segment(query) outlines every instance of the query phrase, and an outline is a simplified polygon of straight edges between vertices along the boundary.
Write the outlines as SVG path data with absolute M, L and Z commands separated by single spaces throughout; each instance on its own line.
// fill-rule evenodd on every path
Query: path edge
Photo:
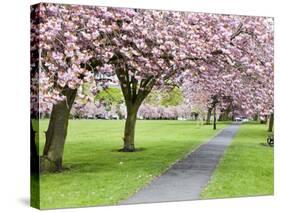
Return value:
M 178 159 L 169 165 L 163 172 L 158 175 L 154 176 L 150 181 L 143 186 L 138 189 L 131 195 L 125 199 L 123 199 L 117 202 L 115 205 L 131 205 L 130 203 L 122 204 L 122 202 L 128 199 L 133 196 L 142 189 L 148 186 L 155 180 L 164 174 L 174 165 L 180 161 L 184 160 L 186 158 L 191 154 L 201 147 L 203 145 L 207 143 L 217 136 L 220 133 L 227 127 L 232 123 L 228 124 L 223 128 L 217 131 L 213 136 L 209 138 L 204 141 L 199 145 L 191 151 L 185 154 L 184 155 L 184 156 Z M 131 203 L 134 204 L 136 203 Z M 157 203 L 156 201 L 155 203 Z M 142 204 L 141 202 L 140 204 Z M 216 167 L 215 168 L 216 170 Z

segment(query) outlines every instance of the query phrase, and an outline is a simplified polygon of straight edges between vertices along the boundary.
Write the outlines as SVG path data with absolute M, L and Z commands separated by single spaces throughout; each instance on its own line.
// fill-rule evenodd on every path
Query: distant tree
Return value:
M 178 87 L 174 87 L 174 88 L 170 90 L 170 88 L 168 91 L 164 92 L 161 98 L 161 102 L 160 104 L 164 106 L 175 106 L 179 105 L 183 103 L 183 97 L 182 92 Z

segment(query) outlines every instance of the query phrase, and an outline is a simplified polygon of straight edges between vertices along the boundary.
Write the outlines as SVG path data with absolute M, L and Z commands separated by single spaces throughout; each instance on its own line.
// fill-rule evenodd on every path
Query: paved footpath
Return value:
M 225 150 L 231 142 L 238 130 L 240 125 L 238 124 L 231 124 L 220 132 L 220 133 L 209 141 L 201 146 L 182 160 L 175 164 L 163 174 L 154 180 L 127 200 L 120 203 L 121 204 L 147 203 L 158 202 L 172 201 L 193 200 L 200 199 L 200 194 L 201 192 L 207 184 L 212 174 Z

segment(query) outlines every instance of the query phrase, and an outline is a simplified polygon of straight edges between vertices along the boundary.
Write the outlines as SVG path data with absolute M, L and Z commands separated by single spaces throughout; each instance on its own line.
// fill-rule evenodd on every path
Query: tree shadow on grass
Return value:
M 135 151 L 129 152 L 123 151 L 123 149 L 114 149 L 110 152 L 120 152 L 123 153 L 121 152 L 126 153 L 131 153 L 144 151 L 147 149 L 145 148 L 141 148 L 143 147 L 139 148 L 135 148 Z

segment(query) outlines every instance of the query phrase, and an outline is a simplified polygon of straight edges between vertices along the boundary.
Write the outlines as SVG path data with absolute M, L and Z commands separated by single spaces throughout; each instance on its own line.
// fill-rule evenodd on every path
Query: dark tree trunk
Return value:
M 230 120 L 230 119 L 229 115 L 231 111 L 230 108 L 226 108 L 228 109 L 221 111 L 220 115 L 218 120 L 221 121 L 226 121 Z
M 211 124 L 211 120 L 210 122 L 211 118 L 212 108 L 208 108 L 208 110 L 205 124 L 208 125 L 209 125 Z
M 77 91 L 69 88 L 65 88 L 62 93 L 66 96 L 66 100 L 60 102 L 54 105 L 52 111 L 49 123 L 48 129 L 46 132 L 46 142 L 44 148 L 43 155 L 40 160 L 40 172 L 54 172 L 62 170 L 62 161 L 65 141 L 67 134 L 68 122 L 70 111 L 76 96 Z
M 274 121 L 274 113 L 271 113 L 270 116 L 268 130 L 268 132 L 272 132 L 273 131 Z
M 256 113 L 253 118 L 254 121 L 258 121 L 259 117 L 260 116 Z
M 135 150 L 134 140 L 135 134 L 135 130 L 137 115 L 138 107 L 135 105 L 129 105 L 131 106 L 127 106 L 127 116 L 125 124 L 124 137 L 124 146 L 122 150 L 122 151 L 127 152 L 134 152 Z
M 260 124 L 267 124 L 268 118 L 268 116 L 266 115 L 263 120 L 260 120 Z
M 213 130 L 216 130 L 216 106 L 214 106 L 214 117 L 213 126 Z
M 35 140 L 35 132 L 32 125 L 32 120 L 30 120 L 30 154 L 31 158 L 30 162 L 31 174 L 37 174 L 39 171 L 39 157 L 37 148 Z
M 265 116 L 265 124 L 267 124 L 268 120 L 268 116 L 269 115 Z

